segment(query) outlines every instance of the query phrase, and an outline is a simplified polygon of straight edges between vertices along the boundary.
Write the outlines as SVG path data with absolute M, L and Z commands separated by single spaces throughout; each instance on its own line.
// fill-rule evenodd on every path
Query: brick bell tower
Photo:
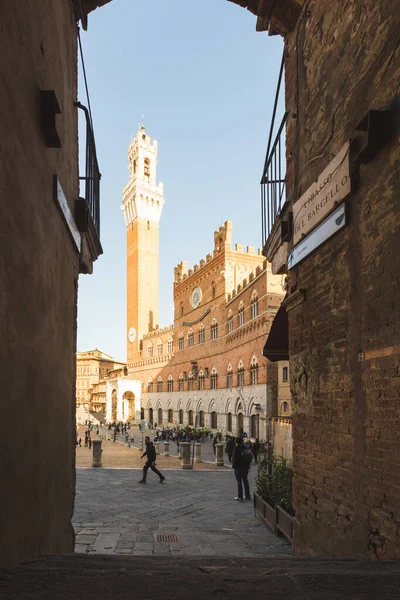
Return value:
M 128 153 L 130 179 L 123 192 L 122 210 L 124 214 L 127 230 L 127 358 L 128 368 L 132 361 L 138 359 L 142 344 L 143 335 L 158 328 L 158 294 L 159 272 L 159 222 L 164 202 L 162 183 L 156 184 L 156 172 L 158 143 L 150 138 L 142 125 L 129 146 Z

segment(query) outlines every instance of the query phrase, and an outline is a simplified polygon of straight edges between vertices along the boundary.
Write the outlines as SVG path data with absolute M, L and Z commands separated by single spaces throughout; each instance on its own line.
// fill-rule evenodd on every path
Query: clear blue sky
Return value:
M 88 32 L 81 31 L 100 169 L 102 173 L 101 190 L 101 237 L 104 253 L 94 265 L 94 275 L 79 277 L 78 350 L 86 350 L 96 347 L 118 359 L 126 358 L 126 255 L 124 218 L 120 209 L 122 190 L 128 179 L 127 152 L 131 134 L 135 135 L 142 112 L 149 135 L 159 141 L 157 178 L 163 182 L 166 201 L 160 223 L 160 327 L 172 323 L 172 302 L 173 268 L 180 260 L 186 260 L 190 268 L 213 249 L 213 232 L 226 220 L 233 221 L 233 242 L 261 247 L 260 202 L 260 180 L 265 154 L 273 103 L 283 46 L 282 38 L 255 32 L 256 17 L 244 9 L 225 0 L 159 0 L 143 3 L 136 0 L 115 0 L 89 15 Z M 79 100 L 86 105 L 84 88 L 80 80 Z

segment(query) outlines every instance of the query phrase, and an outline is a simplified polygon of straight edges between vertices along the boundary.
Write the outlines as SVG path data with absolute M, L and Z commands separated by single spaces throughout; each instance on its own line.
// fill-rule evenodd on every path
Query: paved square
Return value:
M 291 556 L 291 547 L 285 539 L 276 537 L 254 513 L 252 502 L 239 502 L 234 500 L 236 493 L 236 483 L 232 470 L 203 471 L 165 470 L 166 482 L 162 485 L 150 470 L 146 485 L 137 484 L 142 472 L 138 469 L 77 469 L 77 485 L 75 511 L 73 520 L 76 533 L 76 552 L 103 554 L 193 556 L 244 556 L 248 557 L 277 556 Z M 250 483 L 253 490 L 256 470 L 253 466 L 250 475 Z

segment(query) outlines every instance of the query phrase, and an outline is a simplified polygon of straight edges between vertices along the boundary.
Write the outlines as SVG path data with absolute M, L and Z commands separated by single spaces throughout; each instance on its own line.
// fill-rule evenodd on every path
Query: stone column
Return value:
M 159 443 L 158 441 L 154 443 L 155 448 L 156 452 L 156 455 L 159 455 L 160 451 L 159 453 Z
M 196 443 L 195 446 L 195 462 L 198 463 L 202 462 L 201 455 L 201 450 L 202 444 L 200 443 Z
M 216 446 L 216 457 L 215 462 L 216 466 L 224 466 L 224 444 L 222 443 L 217 443 Z
M 181 442 L 180 446 L 181 452 L 181 458 L 182 456 L 181 465 L 182 469 L 193 469 L 190 454 L 190 446 L 191 446 L 190 442 Z
M 143 440 L 140 440 L 139 443 L 139 450 L 142 451 L 143 451 Z
M 165 442 L 164 445 L 164 456 L 169 456 L 169 444 L 170 446 L 169 442 Z
M 102 440 L 97 438 L 93 440 L 93 443 L 92 467 L 102 467 Z

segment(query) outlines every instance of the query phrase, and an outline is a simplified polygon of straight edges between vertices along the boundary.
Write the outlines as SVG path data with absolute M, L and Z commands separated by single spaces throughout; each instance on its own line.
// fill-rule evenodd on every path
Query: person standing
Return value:
M 161 484 L 165 479 L 165 478 L 161 473 L 156 467 L 156 451 L 154 446 L 149 437 L 150 436 L 146 436 L 145 439 L 146 450 L 141 457 L 142 459 L 145 455 L 147 458 L 146 462 L 143 468 L 143 476 L 139 483 L 146 483 L 147 473 L 149 467 L 155 474 L 159 476 Z
M 235 442 L 233 438 L 231 437 L 227 440 L 226 446 L 228 457 L 229 462 L 231 463 L 232 461 L 233 452 L 235 447 Z
M 90 434 L 88 438 L 88 444 L 90 450 L 92 445 L 92 440 Z
M 232 460 L 232 467 L 234 471 L 238 487 L 238 494 L 235 500 L 240 501 L 247 500 L 247 501 L 251 500 L 248 478 L 249 465 L 246 456 L 246 450 L 242 438 L 238 437 L 236 440 L 236 447 L 234 448 Z M 245 497 L 243 499 L 243 487 L 244 485 Z
M 257 461 L 260 448 L 260 444 L 258 439 L 257 437 L 255 441 L 252 445 L 252 451 L 254 458 L 255 463 L 257 464 L 258 460 Z

